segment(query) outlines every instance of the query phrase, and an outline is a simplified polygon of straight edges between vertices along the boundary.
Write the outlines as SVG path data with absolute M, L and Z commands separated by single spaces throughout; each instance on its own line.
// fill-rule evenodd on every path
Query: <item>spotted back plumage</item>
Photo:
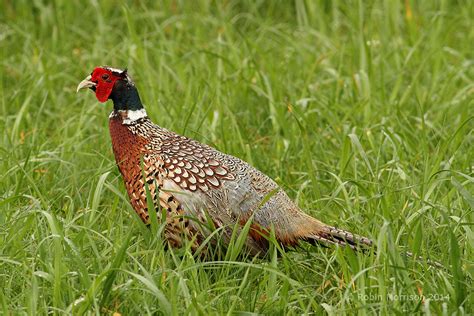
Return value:
M 182 188 L 193 192 L 199 190 L 206 192 L 213 189 L 218 188 L 222 185 L 222 181 L 235 179 L 234 175 L 219 161 L 211 157 L 209 149 L 192 140 L 185 137 L 174 134 L 169 134 L 169 137 L 164 140 L 159 146 L 164 163 L 164 167 L 167 172 L 169 178 L 171 179 Z M 151 142 L 151 146 L 155 145 Z

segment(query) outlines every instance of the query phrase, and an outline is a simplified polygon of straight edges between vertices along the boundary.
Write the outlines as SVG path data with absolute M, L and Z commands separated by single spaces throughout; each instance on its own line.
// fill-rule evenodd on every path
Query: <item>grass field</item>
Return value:
M 416 312 L 435 315 L 468 314 L 474 310 L 473 280 L 474 276 L 474 130 L 474 1 L 301 1 L 168 1 L 154 5 L 133 1 L 2 1 L 0 5 L 0 110 L 0 314 L 236 314 L 242 312 L 265 314 L 401 314 Z M 278 256 L 275 247 L 265 259 L 239 257 L 237 242 L 217 261 L 202 261 L 185 250 L 165 250 L 160 235 L 144 226 L 130 207 L 111 149 L 107 120 L 112 104 L 99 105 L 92 93 L 75 94 L 76 85 L 99 64 L 128 68 L 138 87 L 149 114 L 156 123 L 246 160 L 276 180 L 305 211 L 330 224 L 373 238 L 377 245 L 377 254 L 359 254 L 346 249 L 308 246 Z M 440 262 L 445 269 L 427 265 L 428 258 Z M 407 250 L 423 258 L 418 260 L 403 255 Z

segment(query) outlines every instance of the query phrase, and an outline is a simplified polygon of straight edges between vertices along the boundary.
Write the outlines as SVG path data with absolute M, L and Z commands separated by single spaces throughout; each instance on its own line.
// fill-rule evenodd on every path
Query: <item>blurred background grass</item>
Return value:
M 122 314 L 215 314 L 245 312 L 268 314 L 337 313 L 400 313 L 466 314 L 473 310 L 473 183 L 474 6 L 472 1 L 160 1 L 3 1 L 0 10 L 1 83 L 0 148 L 0 309 L 5 314 L 89 313 Z M 232 254 L 218 261 L 202 262 L 183 250 L 164 250 L 160 237 L 144 227 L 130 208 L 113 156 L 107 129 L 111 104 L 100 105 L 90 93 L 75 95 L 75 87 L 97 64 L 128 68 L 137 85 L 149 115 L 157 124 L 209 144 L 249 162 L 276 180 L 303 209 L 328 223 L 371 237 L 378 245 L 378 255 L 355 254 L 343 249 L 306 247 L 278 258 L 274 249 L 266 260 L 249 259 L 238 262 Z M 442 263 L 447 269 L 437 269 L 402 255 L 405 250 Z

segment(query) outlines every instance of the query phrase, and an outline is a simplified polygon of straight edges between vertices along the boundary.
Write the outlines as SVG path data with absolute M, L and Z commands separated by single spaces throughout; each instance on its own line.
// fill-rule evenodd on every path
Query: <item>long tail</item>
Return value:
M 315 233 L 307 235 L 307 240 L 325 244 L 333 244 L 350 247 L 352 249 L 359 251 L 363 251 L 373 246 L 373 241 L 366 237 L 356 235 L 347 231 L 330 226 L 325 225 Z
M 352 249 L 363 252 L 368 250 L 372 248 L 375 255 L 376 251 L 373 246 L 374 246 L 374 242 L 368 238 L 361 236 L 353 234 L 347 231 L 330 226 L 325 225 L 315 234 L 311 234 L 306 237 L 310 241 L 314 241 L 319 243 L 328 244 L 332 244 L 350 247 Z M 429 265 L 438 268 L 443 269 L 447 269 L 441 263 L 436 261 L 424 258 L 420 256 L 416 256 L 410 252 L 403 252 L 405 256 L 413 258 L 418 261 L 425 261 Z

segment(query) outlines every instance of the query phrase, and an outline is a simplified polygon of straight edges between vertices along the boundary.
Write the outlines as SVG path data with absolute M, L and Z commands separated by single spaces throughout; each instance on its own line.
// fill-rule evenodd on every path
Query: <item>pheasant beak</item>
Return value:
M 82 81 L 81 81 L 77 87 L 77 88 L 76 92 L 80 92 L 78 91 L 87 88 L 95 88 L 97 84 L 95 82 L 91 81 L 91 75 L 89 75 Z

